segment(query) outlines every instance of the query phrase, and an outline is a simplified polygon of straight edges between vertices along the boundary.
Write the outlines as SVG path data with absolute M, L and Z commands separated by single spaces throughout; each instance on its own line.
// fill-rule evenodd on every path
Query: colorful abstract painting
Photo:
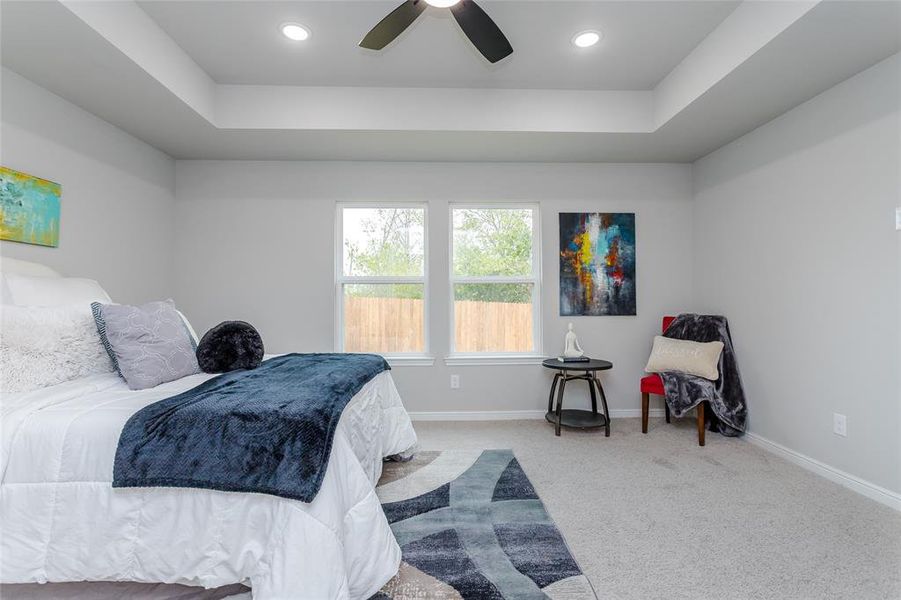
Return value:
M 635 213 L 559 213 L 560 237 L 560 315 L 568 316 L 636 315 L 636 258 Z
M 4 167 L 0 167 L 0 239 L 39 245 L 57 247 L 59 243 L 60 203 L 61 188 L 59 184 Z

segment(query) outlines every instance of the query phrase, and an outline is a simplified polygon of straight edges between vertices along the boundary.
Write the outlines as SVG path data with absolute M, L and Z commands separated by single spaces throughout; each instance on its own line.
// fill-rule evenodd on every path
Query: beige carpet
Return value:
M 641 435 L 638 419 L 616 419 L 610 439 L 601 433 L 567 430 L 557 439 L 548 423 L 532 421 L 448 423 L 416 423 L 423 450 L 512 448 L 601 600 L 764 600 L 826 600 L 830 599 L 893 600 L 901 599 L 901 515 L 742 441 L 708 433 L 706 448 L 697 447 L 693 418 L 668 424 L 653 419 L 649 435 Z M 116 584 L 70 584 L 49 586 L 0 586 L 3 600 L 64 598 L 111 599 L 129 596 Z M 185 598 L 185 590 L 157 586 L 141 599 Z
M 901 515 L 743 441 L 707 432 L 707 447 L 698 448 L 693 417 L 666 424 L 662 419 L 652 420 L 648 435 L 641 434 L 639 419 L 615 419 L 610 439 L 598 433 L 566 430 L 556 439 L 549 424 L 538 422 L 477 423 L 417 423 L 423 448 L 511 447 L 601 599 L 683 600 L 816 600 L 839 599 L 891 600 L 901 599 Z

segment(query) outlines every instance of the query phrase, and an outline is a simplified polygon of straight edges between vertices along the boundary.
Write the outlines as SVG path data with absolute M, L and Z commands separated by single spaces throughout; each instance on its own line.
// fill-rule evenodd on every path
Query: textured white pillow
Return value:
M 683 372 L 710 380 L 718 380 L 718 363 L 724 344 L 719 341 L 704 343 L 676 339 L 659 336 L 655 336 L 652 352 L 649 358 L 645 371 L 651 373 L 657 373 L 671 371 Z
M 2 377 L 0 392 L 21 392 L 34 390 L 97 373 L 113 371 L 113 365 L 102 344 L 89 306 L 80 304 L 75 306 L 43 307 L 5 305 L 0 308 L 0 373 Z
M 191 338 L 193 345 L 195 349 L 199 342 L 199 339 L 194 329 L 190 323 L 185 315 L 181 311 L 177 310 L 176 311 L 183 322 Z
M 65 306 L 77 304 L 88 305 L 92 302 L 111 303 L 110 298 L 97 281 L 80 278 L 31 276 L 12 274 L 4 274 L 5 284 L 10 296 L 8 300 L 14 305 L 23 306 Z
M 2 256 L 0 259 L 0 272 L 8 274 L 14 274 L 31 276 L 54 277 L 61 277 L 60 273 L 48 266 L 39 263 L 12 258 L 8 256 Z

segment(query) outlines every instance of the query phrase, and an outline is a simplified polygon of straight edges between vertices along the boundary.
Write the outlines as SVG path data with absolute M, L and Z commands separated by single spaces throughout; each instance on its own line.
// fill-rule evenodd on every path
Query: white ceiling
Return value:
M 260 85 L 238 84 L 211 70 L 197 50 L 185 49 L 138 5 L 126 0 L 112 2 L 79 0 L 1 1 L 0 6 L 0 58 L 6 67 L 173 156 L 186 159 L 691 162 L 900 50 L 901 1 L 788 0 L 777 2 L 743 2 L 716 25 L 698 16 L 712 31 L 676 56 L 672 45 L 685 43 L 687 31 L 657 44 L 653 39 L 623 54 L 605 77 L 636 78 L 618 90 L 570 90 L 547 83 L 567 69 L 533 68 L 520 53 L 489 69 L 460 36 L 446 49 L 459 59 L 452 71 L 423 53 L 414 54 L 409 73 L 392 63 L 384 68 L 397 76 L 410 76 L 403 87 L 366 71 L 358 78 L 346 74 L 361 65 L 392 61 L 422 26 L 456 31 L 453 21 L 432 17 L 381 55 L 355 55 L 356 33 L 349 54 L 321 73 L 320 87 L 286 84 L 287 80 L 258 79 Z M 591 11 L 636 11 L 644 17 L 620 32 L 607 21 L 602 26 L 608 39 L 639 35 L 673 6 L 695 10 L 697 2 L 587 2 L 558 4 Z M 252 44 L 210 40 L 201 45 L 224 66 L 234 62 L 236 72 L 254 68 L 246 59 Z M 24 99 L 3 92 L 2 117 L 8 124 L 29 116 Z M 508 9 L 533 10 L 529 1 L 487 2 L 483 3 L 495 18 Z M 506 66 L 544 89 L 505 89 L 514 81 L 503 79 Z M 168 0 L 162 10 L 189 15 L 198 3 Z M 301 50 L 292 46 L 270 51 L 281 56 L 280 73 Z M 342 18 L 319 25 L 307 19 L 316 40 L 328 26 L 345 27 Z M 391 5 L 380 0 L 372 3 L 376 21 Z M 265 26 L 278 45 L 277 18 Z M 345 3 L 328 2 L 337 12 L 341 16 Z M 262 8 L 295 3 L 257 2 Z M 488 82 L 463 86 L 463 78 Z M 517 54 L 523 44 L 512 38 Z M 608 46 L 596 48 L 602 57 Z
M 734 0 L 588 2 L 584 1 L 514 1 L 480 0 L 480 4 L 502 29 L 514 48 L 514 54 L 500 63 L 492 66 L 473 49 L 448 10 L 429 7 L 399 39 L 379 53 L 356 46 L 369 29 L 399 4 L 401 0 L 340 1 L 257 1 L 207 0 L 175 1 L 145 0 L 138 3 L 217 83 L 322 86 L 468 87 L 552 89 L 650 90 L 741 2 Z M 295 44 L 278 34 L 279 23 L 298 21 L 313 31 L 311 39 Z M 589 28 L 603 31 L 604 40 L 592 49 L 578 49 L 569 42 L 575 33 Z

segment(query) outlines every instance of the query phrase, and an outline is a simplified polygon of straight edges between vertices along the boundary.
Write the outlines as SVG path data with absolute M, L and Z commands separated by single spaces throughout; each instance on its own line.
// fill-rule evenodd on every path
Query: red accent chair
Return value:
M 651 374 L 641 379 L 640 386 L 642 397 L 642 433 L 647 434 L 649 410 L 649 398 L 650 394 L 664 396 L 665 392 L 662 379 L 656 374 Z M 705 420 L 704 411 L 706 402 L 701 402 L 697 407 L 697 425 L 699 446 L 705 446 Z M 675 318 L 674 316 L 664 316 L 662 322 L 662 330 L 664 333 Z M 667 423 L 671 422 L 670 411 L 668 405 L 664 401 L 665 413 L 665 418 Z

